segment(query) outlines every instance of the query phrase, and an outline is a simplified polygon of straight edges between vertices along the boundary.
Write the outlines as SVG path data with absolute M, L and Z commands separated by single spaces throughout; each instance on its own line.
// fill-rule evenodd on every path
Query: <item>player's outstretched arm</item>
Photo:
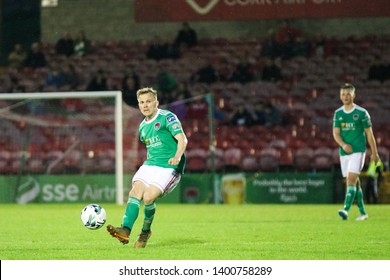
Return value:
M 177 149 L 174 157 L 169 159 L 168 162 L 171 165 L 175 165 L 179 164 L 180 160 L 186 149 L 188 141 L 186 136 L 184 133 L 180 133 L 176 135 L 175 134 L 175 138 L 178 142 Z

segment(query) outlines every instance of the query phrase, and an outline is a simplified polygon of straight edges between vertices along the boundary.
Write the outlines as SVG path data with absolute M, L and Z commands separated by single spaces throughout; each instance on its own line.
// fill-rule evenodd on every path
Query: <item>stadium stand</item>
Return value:
M 332 112 L 341 105 L 336 95 L 339 85 L 348 80 L 357 86 L 358 104 L 369 109 L 375 126 L 381 126 L 376 131 L 381 154 L 388 167 L 390 143 L 388 135 L 390 128 L 390 109 L 388 98 L 390 87 L 390 80 L 382 82 L 368 79 L 369 68 L 378 56 L 385 61 L 390 62 L 390 36 L 367 36 L 360 38 L 353 37 L 343 38 L 328 38 L 332 51 L 325 56 L 317 56 L 313 54 L 307 57 L 298 56 L 287 60 L 279 60 L 283 77 L 281 81 L 269 82 L 258 79 L 243 84 L 221 80 L 211 84 L 191 83 L 189 78 L 208 60 L 212 60 L 218 71 L 222 72 L 234 67 L 242 58 L 243 52 L 255 71 L 260 74 L 262 65 L 259 55 L 262 44 L 262 39 L 216 39 L 200 40 L 198 45 L 186 51 L 177 59 L 150 60 L 145 56 L 148 42 L 112 41 L 91 42 L 91 49 L 89 55 L 64 57 L 55 53 L 54 45 L 46 43 L 41 45 L 47 59 L 62 66 L 72 63 L 81 77 L 81 83 L 76 90 L 84 91 L 95 70 L 103 67 L 115 89 L 121 89 L 122 75 L 130 65 L 141 78 L 141 85 L 156 85 L 155 74 L 148 69 L 162 66 L 173 74 L 178 83 L 186 83 L 192 97 L 198 96 L 210 91 L 214 92 L 216 108 L 224 116 L 229 117 L 235 107 L 241 104 L 245 104 L 254 111 L 254 104 L 266 101 L 276 107 L 282 115 L 284 121 L 278 125 L 254 125 L 246 127 L 228 125 L 223 122 L 227 119 L 219 120 L 216 130 L 217 156 L 215 161 L 217 170 L 223 170 L 227 167 L 239 167 L 246 171 L 267 170 L 276 170 L 281 167 L 293 170 L 330 170 L 338 161 L 335 154 L 337 150 L 331 135 Z M 202 172 L 210 169 L 210 161 L 198 149 L 208 149 L 210 144 L 208 126 L 199 121 L 199 116 L 204 117 L 207 112 L 203 111 L 193 117 L 187 116 L 182 122 L 189 136 L 188 156 L 188 171 L 193 172 Z M 69 91 L 67 86 L 55 88 L 44 85 L 44 81 L 47 68 L 34 69 L 24 68 L 19 71 L 10 68 L 0 75 L 0 93 L 10 92 L 14 79 L 27 92 Z M 80 155 L 72 154 L 63 161 L 55 164 L 52 168 L 51 173 L 76 172 L 111 172 L 110 167 L 113 159 L 109 157 L 100 158 L 99 164 L 88 164 L 88 158 L 82 164 L 77 159 Z M 33 138 L 37 147 L 53 147 L 53 153 L 47 154 L 45 158 L 31 158 L 26 162 L 33 172 L 46 172 L 37 168 L 44 160 L 47 167 L 58 155 L 53 154 L 64 152 L 63 149 L 54 150 L 56 139 L 49 130 Z M 97 127 L 84 134 L 83 145 L 92 145 L 96 143 L 114 143 L 107 131 L 111 127 Z M 4 150 L 0 156 L 1 172 L 9 171 L 16 172 L 21 157 L 14 159 L 6 154 L 13 152 L 10 148 Z M 2 123 L 0 132 L 2 147 L 12 147 L 11 142 L 18 142 L 18 135 L 8 135 L 10 123 Z M 91 104 L 77 104 L 89 108 L 91 113 L 96 110 L 112 110 L 112 106 Z M 145 157 L 143 151 L 139 151 L 137 166 Z M 263 153 L 270 148 L 274 149 L 272 155 Z M 70 110 L 74 110 L 76 105 L 68 104 Z M 6 101 L 2 101 L 1 107 L 7 106 Z M 67 132 L 63 130 L 64 138 Z M 365 96 L 360 100 L 359 95 Z M 106 145 L 103 149 L 109 149 Z

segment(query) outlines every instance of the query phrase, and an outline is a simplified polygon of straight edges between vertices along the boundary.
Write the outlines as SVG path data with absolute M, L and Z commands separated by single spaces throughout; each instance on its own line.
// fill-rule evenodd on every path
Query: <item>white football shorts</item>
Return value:
M 340 157 L 340 163 L 342 175 L 345 179 L 346 178 L 348 173 L 351 173 L 360 174 L 364 166 L 366 153 L 358 152 L 360 153 L 353 153 L 349 155 L 341 156 Z
M 165 168 L 157 166 L 142 165 L 138 170 L 133 177 L 132 182 L 139 181 L 143 182 L 149 188 L 151 184 L 157 187 L 161 190 L 163 196 L 173 191 L 180 181 L 182 175 L 175 170 L 176 169 L 170 168 Z

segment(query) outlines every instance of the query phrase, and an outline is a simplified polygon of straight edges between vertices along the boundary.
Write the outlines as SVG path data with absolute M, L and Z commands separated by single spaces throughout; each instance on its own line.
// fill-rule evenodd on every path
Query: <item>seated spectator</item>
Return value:
M 229 123 L 232 125 L 239 125 L 250 126 L 254 124 L 255 124 L 256 120 L 252 113 L 244 106 L 243 105 L 239 105 L 235 111 L 233 112 Z
M 270 58 L 266 58 L 265 63 L 265 64 L 262 69 L 261 78 L 261 80 L 266 81 L 272 82 L 276 82 L 280 80 L 282 80 L 282 76 L 280 67 L 276 65 L 275 61 L 274 60 Z
M 254 109 L 255 120 L 255 124 L 262 125 L 264 125 L 266 122 L 267 117 L 266 114 L 265 103 L 261 101 L 256 103 Z
M 122 83 L 122 98 L 125 104 L 132 107 L 138 107 L 138 102 L 137 98 L 136 93 L 140 86 L 136 86 L 136 79 L 129 75 L 130 76 L 124 76 L 126 77 L 124 81 Z
M 381 59 L 380 58 L 376 58 L 375 62 L 369 67 L 368 78 L 370 80 L 376 80 L 382 82 L 386 80 L 386 79 L 390 79 L 390 66 L 383 63 Z
M 311 43 L 303 37 L 301 36 L 297 36 L 293 41 L 292 52 L 292 56 L 295 57 L 309 57 L 311 52 L 311 47 L 312 49 Z
M 74 48 L 75 46 L 74 41 L 69 32 L 64 32 L 62 37 L 57 41 L 55 45 L 55 49 L 57 54 L 61 54 L 66 56 L 70 56 L 74 54 Z
M 23 46 L 20 44 L 15 44 L 13 51 L 8 55 L 8 66 L 19 70 L 20 69 L 24 66 L 25 60 L 27 56 L 26 52 L 23 50 Z
M 177 86 L 172 94 L 172 98 L 175 99 L 180 95 L 183 95 L 183 98 L 186 99 L 191 98 L 191 93 L 186 82 L 179 82 L 177 85 Z
M 311 54 L 318 57 L 326 57 L 331 55 L 331 46 L 323 33 L 319 32 L 312 41 L 311 46 Z
M 107 78 L 105 73 L 102 69 L 98 69 L 98 70 L 95 75 L 91 78 L 87 86 L 86 90 L 89 91 L 105 91 L 108 89 L 107 84 Z
M 140 78 L 139 76 L 132 65 L 127 65 L 124 71 L 123 77 L 122 80 L 122 89 L 126 87 L 127 81 L 129 78 L 133 80 L 134 88 L 139 89 L 140 87 Z
M 182 28 L 179 30 L 177 35 L 174 41 L 174 45 L 178 47 L 180 50 L 190 48 L 197 45 L 198 44 L 198 40 L 196 31 L 192 28 L 188 22 L 183 22 L 182 24 Z
M 237 64 L 231 75 L 229 79 L 230 82 L 237 82 L 243 84 L 245 84 L 254 80 L 253 65 L 248 61 L 244 59 L 242 61 Z
M 282 44 L 283 44 L 289 40 L 294 41 L 296 37 L 300 36 L 301 34 L 300 30 L 290 25 L 290 23 L 288 20 L 284 20 L 281 25 L 281 26 L 276 32 L 276 39 L 277 43 Z
M 268 126 L 283 125 L 284 122 L 283 117 L 280 111 L 271 103 L 266 103 L 264 107 L 265 117 L 265 125 Z
M 17 76 L 13 75 L 9 75 L 10 82 L 10 86 L 8 88 L 6 92 L 11 93 L 19 93 L 26 92 L 26 90 L 25 86 L 21 85 L 19 82 L 19 78 Z
M 168 41 L 164 41 L 158 36 L 156 36 L 151 44 L 150 44 L 148 49 L 146 55 L 149 59 L 159 60 L 166 59 L 176 59 L 180 58 L 181 54 L 179 48 L 174 44 L 167 40 Z
M 107 89 L 105 90 L 112 91 L 117 91 L 121 90 L 121 83 L 117 81 L 119 80 L 113 78 L 109 76 L 108 75 L 106 79 L 106 83 Z
M 89 52 L 90 48 L 90 43 L 85 34 L 84 31 L 79 31 L 76 36 L 75 40 L 74 41 L 74 54 L 80 56 L 84 56 Z
M 219 75 L 216 69 L 211 62 L 212 61 L 208 61 L 197 71 L 191 77 L 191 81 L 200 83 L 204 83 L 211 84 L 217 82 L 219 79 Z
M 274 59 L 280 56 L 280 44 L 277 42 L 276 37 L 274 30 L 270 29 L 272 30 L 269 30 L 267 36 L 263 41 L 261 44 L 261 48 L 260 55 L 262 57 L 270 57 Z
M 158 91 L 162 93 L 162 95 L 170 95 L 171 92 L 176 89 L 177 85 L 177 82 L 173 74 L 166 69 L 162 67 L 159 67 L 156 78 L 156 87 Z
M 25 67 L 33 68 L 34 69 L 44 67 L 47 65 L 46 58 L 43 52 L 42 51 L 39 43 L 36 42 L 32 44 L 31 49 L 27 55 L 25 62 Z
M 58 88 L 62 86 L 64 82 L 64 75 L 62 70 L 60 66 L 55 62 L 51 62 L 47 71 L 45 81 L 47 86 L 52 86 Z
M 81 79 L 79 74 L 76 70 L 75 66 L 73 64 L 69 63 L 70 64 L 67 64 L 64 70 L 63 77 L 63 84 L 69 86 L 71 90 L 76 90 L 81 83 Z
M 280 43 L 280 57 L 284 60 L 288 60 L 294 57 L 294 50 L 295 42 L 295 38 L 291 37 L 288 35 L 285 36 L 285 41 L 282 43 Z

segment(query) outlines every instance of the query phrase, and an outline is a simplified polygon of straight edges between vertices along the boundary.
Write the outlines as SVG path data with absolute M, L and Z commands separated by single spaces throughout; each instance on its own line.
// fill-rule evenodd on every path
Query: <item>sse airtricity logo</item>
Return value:
M 204 15 L 209 13 L 216 5 L 219 1 L 220 0 L 210 0 L 205 6 L 201 7 L 196 1 L 197 0 L 186 0 L 186 2 L 190 5 L 193 10 L 199 14 Z

